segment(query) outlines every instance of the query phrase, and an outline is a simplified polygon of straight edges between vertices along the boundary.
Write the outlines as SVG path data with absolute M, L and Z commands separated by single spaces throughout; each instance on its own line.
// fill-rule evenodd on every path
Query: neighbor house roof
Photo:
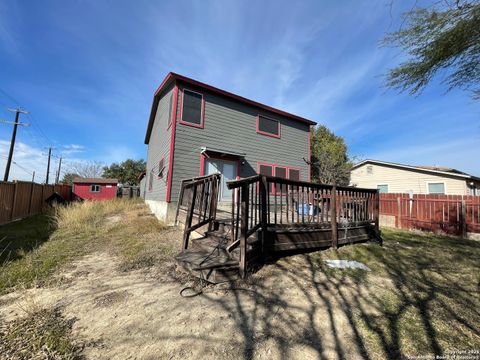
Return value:
M 235 94 L 215 87 L 187 77 L 185 76 L 170 72 L 164 79 L 158 88 L 155 93 L 145 139 L 145 144 L 148 144 L 153 125 L 156 110 L 160 96 L 163 90 L 169 86 L 173 81 L 178 80 L 184 83 L 189 84 L 216 94 L 221 95 L 234 100 L 286 117 L 310 125 L 316 125 L 316 122 L 290 113 L 255 101 Z
M 452 168 L 447 167 L 435 166 L 415 166 L 407 165 L 396 163 L 377 160 L 367 159 L 356 164 L 351 168 L 355 169 L 367 163 L 387 166 L 405 169 L 424 172 L 439 175 L 444 175 L 461 178 L 467 179 L 480 180 L 480 178 L 460 171 Z
M 73 183 L 85 183 L 104 184 L 117 184 L 118 182 L 118 180 L 117 179 L 107 178 L 85 178 L 77 177 L 73 179 Z

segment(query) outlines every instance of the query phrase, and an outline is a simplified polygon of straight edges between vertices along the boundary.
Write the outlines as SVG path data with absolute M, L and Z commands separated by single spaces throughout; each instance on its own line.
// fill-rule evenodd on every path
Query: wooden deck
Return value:
M 228 280 L 239 276 L 245 277 L 250 270 L 260 265 L 268 258 L 285 256 L 290 253 L 312 251 L 372 240 L 381 240 L 378 228 L 378 194 L 376 190 L 334 186 L 302 182 L 266 176 L 257 176 L 229 182 L 228 186 L 232 189 L 231 211 L 217 209 L 219 174 L 182 181 L 182 189 L 176 218 L 185 224 L 183 249 L 176 259 L 181 266 L 207 281 L 216 282 Z M 191 232 L 201 230 L 206 234 L 202 238 L 190 241 Z

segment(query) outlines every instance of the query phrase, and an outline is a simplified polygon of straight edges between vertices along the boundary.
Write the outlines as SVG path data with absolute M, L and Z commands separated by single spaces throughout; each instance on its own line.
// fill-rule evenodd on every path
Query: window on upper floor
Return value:
M 366 169 L 367 169 L 367 174 L 373 174 L 373 166 L 369 165 Z
M 428 188 L 428 194 L 445 194 L 445 185 L 442 181 L 442 183 L 429 183 L 427 184 Z
M 184 89 L 183 94 L 182 107 L 181 122 L 192 126 L 199 127 L 203 127 L 203 95 L 199 93 L 194 92 L 190 90 Z
M 280 138 L 281 133 L 280 126 L 280 122 L 277 120 L 269 118 L 264 116 L 258 115 L 257 120 L 257 133 L 278 138 Z

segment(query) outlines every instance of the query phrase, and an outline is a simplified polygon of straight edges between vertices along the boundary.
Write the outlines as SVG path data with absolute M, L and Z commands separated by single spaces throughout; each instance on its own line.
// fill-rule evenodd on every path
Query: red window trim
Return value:
M 260 174 L 260 165 L 269 166 L 273 167 L 272 168 L 272 176 L 275 176 L 275 168 L 279 167 L 280 168 L 285 168 L 287 173 L 287 179 L 290 179 L 290 169 L 299 171 L 299 178 L 301 181 L 301 168 L 286 166 L 278 164 L 275 164 L 263 162 L 257 162 L 257 174 Z M 272 189 L 270 190 L 270 194 L 273 195 L 279 195 L 283 196 L 287 194 L 283 193 L 276 193 L 274 188 L 274 184 L 272 184 Z
M 171 132 L 168 169 L 167 178 L 167 183 L 166 202 L 170 204 L 171 198 L 171 192 L 173 177 L 172 178 L 173 170 L 172 172 L 173 166 L 174 157 L 175 139 L 176 125 L 177 121 L 176 120 L 178 100 L 178 85 L 175 85 L 173 92 L 173 106 L 172 106 L 174 110 L 171 115 L 172 117 L 172 123 Z
M 257 113 L 256 120 L 256 132 L 259 134 L 275 138 L 281 138 L 281 122 L 278 120 L 264 115 L 258 114 Z M 259 121 L 260 117 L 261 117 L 278 122 L 278 135 L 276 135 L 266 132 L 259 130 Z
M 183 125 L 189 126 L 202 129 L 204 128 L 205 116 L 205 102 L 204 95 L 201 93 L 191 90 L 187 88 L 183 88 L 181 91 L 181 99 L 180 114 L 179 123 Z M 201 108 L 201 124 L 194 124 L 189 122 L 183 121 L 183 110 L 184 92 L 185 90 L 189 92 L 201 95 L 202 99 Z

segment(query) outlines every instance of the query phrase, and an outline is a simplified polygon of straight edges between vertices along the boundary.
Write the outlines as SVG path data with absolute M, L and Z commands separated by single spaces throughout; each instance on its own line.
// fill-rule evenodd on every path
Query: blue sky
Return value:
M 352 155 L 415 165 L 445 165 L 480 175 L 480 102 L 472 100 L 467 92 L 455 91 L 445 93 L 446 88 L 436 81 L 417 98 L 384 88 L 382 74 L 403 59 L 399 50 L 379 47 L 379 41 L 386 32 L 397 28 L 402 10 L 412 6 L 414 2 L 367 1 L 304 1 L 300 2 L 282 1 L 13 1 L 0 1 L 0 119 L 13 119 L 6 107 L 22 106 L 32 113 L 21 120 L 32 123 L 29 128 L 19 128 L 13 169 L 12 178 L 28 179 L 34 169 L 40 182 L 45 178 L 46 157 L 45 146 L 54 145 L 56 156 L 64 156 L 67 171 L 69 163 L 82 160 L 95 160 L 109 163 L 130 157 L 141 158 L 146 156 L 146 147 L 143 143 L 146 125 L 154 91 L 167 73 L 173 71 L 311 119 L 327 126 L 346 139 Z M 12 126 L 0 123 L 0 171 L 2 175 Z

